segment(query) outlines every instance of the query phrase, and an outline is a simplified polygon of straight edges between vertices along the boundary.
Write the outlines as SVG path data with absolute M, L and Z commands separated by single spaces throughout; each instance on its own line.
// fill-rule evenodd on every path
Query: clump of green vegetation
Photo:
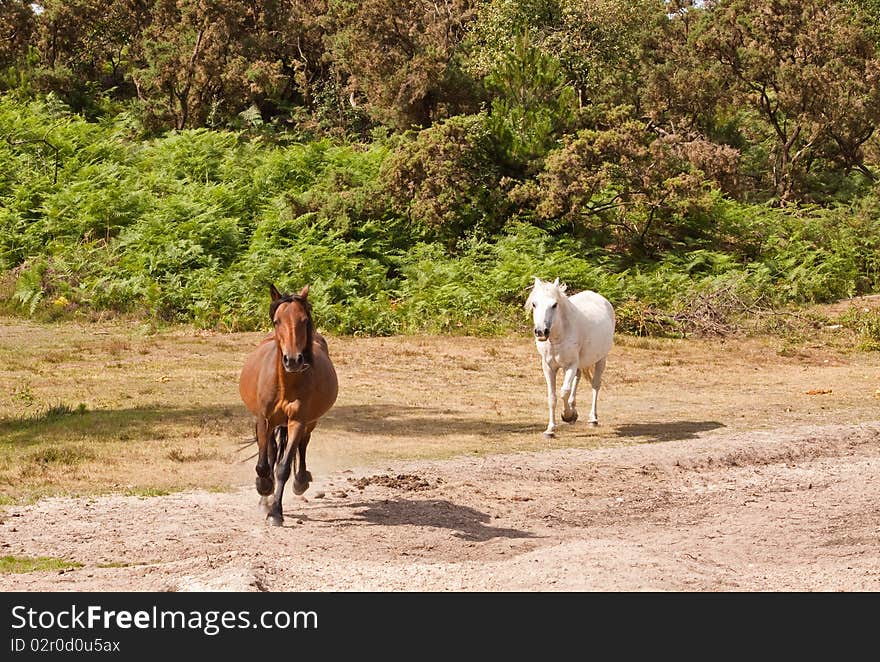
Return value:
M 46 572 L 68 570 L 76 568 L 83 567 L 81 563 L 60 558 L 52 557 L 21 557 L 8 555 L 0 557 L 0 573 L 15 574 L 21 574 L 35 572 Z
M 859 339 L 858 344 L 858 349 L 868 351 L 875 351 L 880 350 L 880 310 L 872 310 L 853 307 L 840 316 L 839 321 L 843 326 L 856 332 Z
M 72 465 L 95 458 L 95 454 L 91 451 L 77 446 L 49 446 L 33 452 L 24 457 L 27 463 L 46 466 L 51 465 Z

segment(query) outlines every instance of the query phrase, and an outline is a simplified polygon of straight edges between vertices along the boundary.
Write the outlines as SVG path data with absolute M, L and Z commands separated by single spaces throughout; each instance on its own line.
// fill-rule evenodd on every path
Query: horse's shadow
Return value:
M 642 440 L 649 443 L 663 442 L 698 438 L 699 433 L 713 430 L 726 426 L 722 423 L 715 421 L 667 421 L 663 422 L 652 422 L 617 425 L 614 430 L 616 436 L 627 438 L 648 438 Z
M 351 504 L 357 510 L 352 518 L 343 520 L 354 524 L 363 523 L 382 526 L 412 526 L 441 528 L 453 530 L 455 537 L 468 541 L 485 542 L 495 538 L 534 538 L 534 534 L 514 528 L 496 527 L 487 524 L 492 520 L 490 515 L 470 507 L 461 505 L 442 499 L 416 500 L 400 498 L 394 499 Z

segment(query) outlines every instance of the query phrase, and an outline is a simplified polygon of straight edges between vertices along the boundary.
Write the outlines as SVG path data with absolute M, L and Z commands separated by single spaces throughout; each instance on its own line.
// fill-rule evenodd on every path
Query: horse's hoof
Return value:
M 267 516 L 267 522 L 273 526 L 279 527 L 283 525 L 283 516 L 274 514 L 270 512 Z
M 598 427 L 598 420 L 593 420 L 589 421 L 589 426 L 592 427 Z
M 267 496 L 262 496 L 259 501 L 259 507 L 262 512 L 267 515 L 271 512 L 271 508 L 273 503 L 274 503 L 274 499 L 270 500 Z
M 575 423 L 578 419 L 578 413 L 575 411 L 568 415 L 563 413 L 561 417 L 564 422 L 570 424 Z
M 545 431 L 542 436 L 546 439 L 551 439 L 555 438 L 555 432 L 549 432 Z
M 294 481 L 292 488 L 295 495 L 300 495 L 306 492 L 310 486 L 310 482 L 308 481 L 300 483 L 301 482 Z
M 257 492 L 262 496 L 267 496 L 272 494 L 274 485 L 271 477 L 266 477 L 258 476 L 255 481 L 256 487 Z

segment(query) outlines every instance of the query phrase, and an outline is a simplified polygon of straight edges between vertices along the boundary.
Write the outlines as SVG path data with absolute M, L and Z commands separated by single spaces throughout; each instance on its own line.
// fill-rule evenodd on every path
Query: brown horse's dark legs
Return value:
M 298 447 L 299 459 L 297 470 L 294 477 L 293 492 L 298 495 L 302 494 L 307 490 L 312 479 L 312 474 L 306 469 L 306 449 L 310 439 L 311 429 L 303 435 Z
M 292 463 L 302 435 L 303 428 L 300 423 L 290 423 L 288 427 L 286 446 L 275 466 L 275 485 L 274 500 L 267 518 L 271 520 L 272 524 L 279 526 L 283 523 L 283 512 L 282 501 L 285 485 L 290 476 Z
M 256 466 L 257 477 L 255 482 L 257 491 L 261 496 L 266 496 L 272 493 L 273 485 L 271 473 L 271 469 L 274 463 L 275 449 L 274 451 L 275 442 L 270 438 L 268 421 L 262 419 L 257 421 L 256 426 L 258 449 L 258 458 Z M 270 453 L 272 457 L 270 462 Z M 273 447 L 270 451 L 270 446 Z

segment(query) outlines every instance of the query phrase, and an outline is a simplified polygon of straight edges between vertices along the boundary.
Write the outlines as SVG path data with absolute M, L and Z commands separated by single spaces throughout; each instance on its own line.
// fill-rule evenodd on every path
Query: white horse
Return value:
M 599 294 L 589 290 L 567 297 L 565 286 L 559 284 L 558 277 L 552 284 L 535 277 L 534 285 L 524 307 L 533 313 L 535 341 L 540 355 L 548 392 L 549 422 L 543 436 L 550 438 L 555 436 L 556 390 L 557 371 L 562 368 L 564 375 L 561 394 L 564 409 L 561 417 L 564 422 L 573 423 L 577 420 L 576 393 L 582 370 L 590 377 L 592 388 L 592 406 L 589 419 L 591 425 L 598 425 L 597 406 L 598 393 L 606 363 L 606 358 L 612 347 L 615 327 L 615 313 L 609 301 Z

